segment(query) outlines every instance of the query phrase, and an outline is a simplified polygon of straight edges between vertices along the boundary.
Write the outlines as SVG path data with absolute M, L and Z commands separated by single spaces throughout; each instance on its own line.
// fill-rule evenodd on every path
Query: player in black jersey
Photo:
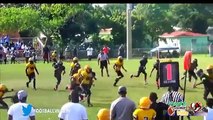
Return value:
M 145 77 L 144 76 L 145 86 L 147 83 L 147 74 L 145 70 L 146 70 L 146 65 L 148 61 L 146 56 L 144 55 L 140 61 L 140 66 L 139 66 L 137 75 L 133 75 L 133 73 L 130 77 L 130 78 L 137 77 L 139 77 L 141 73 L 143 73 Z

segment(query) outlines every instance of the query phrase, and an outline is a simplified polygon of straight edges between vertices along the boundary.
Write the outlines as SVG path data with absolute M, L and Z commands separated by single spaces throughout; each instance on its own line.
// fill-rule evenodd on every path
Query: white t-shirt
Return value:
M 208 107 L 207 106 L 208 112 L 206 116 L 204 116 L 204 120 L 213 120 L 213 109 L 212 109 Z
M 29 120 L 30 115 L 31 116 L 35 116 L 35 110 L 32 106 L 32 105 L 25 103 L 17 103 L 12 105 L 11 105 L 8 111 L 8 115 L 11 115 L 13 118 L 13 120 Z
M 93 48 L 92 47 L 88 47 L 86 50 L 87 52 L 87 56 L 92 56 L 93 52 Z
M 65 104 L 64 104 L 61 109 L 59 114 L 58 117 L 64 120 L 88 120 L 86 109 L 84 106 L 78 103 L 75 103 L 69 102 Z

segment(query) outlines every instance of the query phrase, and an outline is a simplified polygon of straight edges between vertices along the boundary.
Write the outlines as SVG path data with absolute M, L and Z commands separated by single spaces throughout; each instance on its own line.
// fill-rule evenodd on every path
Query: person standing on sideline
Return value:
M 102 50 L 103 50 L 103 53 L 108 55 L 110 50 L 110 48 L 106 45 L 105 44 Z
M 137 75 L 131 75 L 130 78 L 135 77 L 139 77 L 141 73 L 143 73 L 145 77 L 144 79 L 145 83 L 146 86 L 147 82 L 147 74 L 145 70 L 146 70 L 146 65 L 148 61 L 146 56 L 144 55 L 140 61 L 140 64 Z
M 120 86 L 118 89 L 118 94 L 121 96 L 115 100 L 111 103 L 110 110 L 110 120 L 133 120 L 133 115 L 132 115 L 134 111 L 136 108 L 135 103 L 131 100 L 126 97 L 127 92 L 127 88 L 123 86 Z
M 63 105 L 58 115 L 58 118 L 61 120 L 88 120 L 86 108 L 82 105 L 79 102 L 79 95 L 78 91 L 74 90 L 75 91 L 72 91 L 68 98 L 70 102 L 67 103 Z
M 86 49 L 87 53 L 88 60 L 91 61 L 93 54 L 93 49 L 90 44 L 89 47 Z
M 105 67 L 107 75 L 109 78 L 108 65 L 109 63 L 110 65 L 109 59 L 107 54 L 103 54 L 105 53 L 103 51 L 100 51 L 99 55 L 98 53 L 98 66 L 100 63 L 101 73 L 102 78 L 103 76 L 103 71 L 104 67 Z
M 47 46 L 46 44 L 43 49 L 43 54 L 44 64 L 45 62 L 49 63 L 49 57 L 50 51 L 48 47 Z
M 124 46 L 125 45 L 121 44 L 118 50 L 118 56 L 120 56 L 124 57 L 124 53 L 125 49 L 124 51 Z
M 25 58 L 25 62 L 28 63 L 29 61 L 30 55 L 31 57 L 31 53 L 28 47 L 26 50 L 25 48 L 25 51 L 23 53 Z
M 213 99 L 212 98 L 208 98 L 206 101 L 207 108 L 206 106 L 207 111 L 207 115 L 205 117 L 204 115 L 204 120 L 213 120 Z
M 77 48 L 75 46 L 73 49 L 73 58 L 75 57 L 79 57 L 77 55 Z
M 179 91 L 178 93 L 179 85 L 173 85 L 175 86 L 171 86 L 168 88 L 168 92 L 167 92 L 164 94 L 163 95 L 161 99 L 161 102 L 166 104 L 169 105 L 170 103 L 177 102 L 175 103 L 179 102 L 183 102 L 183 96 Z M 171 116 L 169 117 L 173 120 L 179 120 L 179 116 L 175 115 L 176 116 Z
M 30 120 L 35 120 L 35 110 L 31 104 L 26 103 L 27 99 L 27 95 L 28 96 L 26 91 L 22 90 L 20 90 L 19 92 L 18 90 L 17 97 L 18 95 L 18 100 L 19 102 L 14 104 L 11 106 L 10 107 L 8 111 L 8 120 L 29 120 L 30 117 Z
M 157 102 L 158 97 L 156 93 L 155 92 L 151 92 L 149 98 L 152 102 L 151 106 L 149 107 L 155 110 L 156 112 L 156 118 L 154 119 L 159 120 L 169 120 L 169 116 L 165 113 L 167 113 L 167 108 L 168 110 L 169 105 L 166 104 L 161 102 Z
M 36 81 L 35 70 L 36 72 L 39 76 L 39 73 L 37 69 L 35 64 L 34 63 L 32 58 L 29 58 L 29 62 L 26 66 L 25 72 L 27 77 L 28 77 L 29 81 L 27 82 L 26 83 L 27 89 L 29 86 L 29 84 L 33 78 L 33 87 L 36 91 Z

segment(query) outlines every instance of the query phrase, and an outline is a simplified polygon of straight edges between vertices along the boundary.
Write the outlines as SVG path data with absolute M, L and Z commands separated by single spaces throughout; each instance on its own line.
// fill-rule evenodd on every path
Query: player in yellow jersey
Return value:
M 154 120 L 156 116 L 156 111 L 155 113 L 154 109 L 150 109 L 150 105 L 152 104 L 151 100 L 147 97 L 142 97 L 139 102 L 139 108 L 134 111 L 133 114 L 134 120 Z
M 57 63 L 57 54 L 56 50 L 54 50 L 51 55 L 51 59 L 52 59 L 54 63 Z
M 116 85 L 120 79 L 124 77 L 123 73 L 121 72 L 121 68 L 127 72 L 128 71 L 124 68 L 123 64 L 123 60 L 122 56 L 119 56 L 117 59 L 117 60 L 113 66 L 113 68 L 117 74 L 117 78 L 116 78 L 114 83 L 113 86 L 118 86 Z
M 79 69 L 77 74 L 76 72 L 73 76 L 72 75 L 70 79 L 70 83 L 71 84 L 67 85 L 66 89 L 69 89 L 71 91 L 75 89 L 77 87 L 79 87 L 82 80 L 81 73 L 83 70 L 84 69 L 80 69 Z
M 109 109 L 103 108 L 101 109 L 100 109 L 97 115 L 97 120 L 110 120 L 110 113 Z
M 8 98 L 13 98 L 13 96 L 11 96 L 3 97 L 5 93 L 10 92 L 12 92 L 14 90 L 12 89 L 9 91 L 7 87 L 5 86 L 7 85 L 1 84 L 0 85 L 0 109 L 8 109 L 8 107 L 7 103 L 6 103 L 2 100 Z
M 91 67 L 89 65 L 85 65 L 84 69 L 81 73 L 82 78 L 82 82 L 81 82 L 80 86 L 85 94 L 86 94 L 87 98 L 87 101 L 88 107 L 93 106 L 90 101 L 91 92 L 90 87 L 91 89 L 91 85 L 93 82 L 91 78 L 91 75 L 90 75 L 92 71 Z
M 74 57 L 72 61 L 70 67 L 71 65 L 70 76 L 71 76 L 78 72 L 78 69 L 82 68 L 81 67 L 78 61 L 78 58 L 76 57 Z
M 26 81 L 26 86 L 29 87 L 29 84 L 33 78 L 33 87 L 36 91 L 36 81 L 35 70 L 36 72 L 39 76 L 39 73 L 37 69 L 35 64 L 34 63 L 32 58 L 29 58 L 29 63 L 27 63 L 25 71 L 27 78 L 28 76 L 29 81 L 27 83 Z

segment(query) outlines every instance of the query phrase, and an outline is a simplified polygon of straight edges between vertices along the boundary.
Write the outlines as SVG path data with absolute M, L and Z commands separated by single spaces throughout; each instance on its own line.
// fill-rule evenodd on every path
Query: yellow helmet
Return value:
M 97 115 L 98 120 L 110 120 L 110 111 L 108 109 L 104 108 L 100 109 Z
M 142 108 L 149 108 L 152 103 L 150 99 L 147 97 L 142 97 L 139 102 L 139 107 Z
M 30 62 L 33 62 L 33 59 L 31 58 L 30 57 L 28 61 Z
M 88 71 L 89 70 L 92 68 L 88 65 L 85 65 L 84 70 Z
M 6 91 L 7 87 L 3 84 L 0 84 L 0 91 Z
M 208 65 L 206 69 L 208 70 L 213 69 L 213 65 Z
M 73 61 L 78 61 L 78 59 L 79 58 L 75 57 L 74 56 Z
M 123 60 L 123 57 L 122 56 L 118 56 L 117 60 L 118 59 L 119 60 Z

